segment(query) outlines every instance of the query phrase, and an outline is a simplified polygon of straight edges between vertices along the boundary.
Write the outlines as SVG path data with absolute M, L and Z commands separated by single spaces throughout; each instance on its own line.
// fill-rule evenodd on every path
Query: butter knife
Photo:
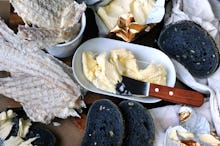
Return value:
M 204 102 L 204 98 L 203 94 L 200 93 L 195 91 L 172 87 L 165 86 L 154 84 L 152 83 L 139 81 L 125 76 L 122 76 L 122 81 L 117 84 L 116 86 L 116 90 L 117 94 L 124 95 L 128 95 L 140 97 L 147 98 L 147 96 L 158 98 L 163 100 L 179 104 L 189 105 L 197 107 L 201 106 Z

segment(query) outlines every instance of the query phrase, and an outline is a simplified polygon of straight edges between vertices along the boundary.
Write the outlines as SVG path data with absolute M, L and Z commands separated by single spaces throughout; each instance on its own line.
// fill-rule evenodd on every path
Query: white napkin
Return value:
M 179 121 L 178 112 L 181 106 L 182 105 L 171 105 L 169 106 L 160 107 L 158 108 L 150 109 L 150 112 L 154 121 L 155 127 L 155 137 L 154 146 L 163 146 L 164 144 L 166 130 L 170 127 L 178 126 L 179 125 Z M 213 130 L 214 128 L 212 122 L 210 111 L 210 107 L 209 102 L 207 102 L 202 105 L 202 106 L 198 108 L 194 108 L 195 111 L 199 114 L 200 114 L 206 118 L 210 125 L 210 129 Z
M 165 23 L 166 25 L 182 20 L 190 20 L 195 22 L 201 25 L 204 29 L 208 31 L 215 41 L 220 50 L 220 1 L 216 0 L 172 0 L 172 6 L 171 13 L 166 12 Z M 220 79 L 220 68 L 212 75 L 210 77 L 203 79 L 198 79 L 193 77 L 183 65 L 174 60 L 172 60 L 174 64 L 177 74 L 177 78 L 185 84 L 193 89 L 198 91 L 207 95 L 206 101 L 202 106 L 198 108 L 193 108 L 199 113 L 206 117 L 210 124 L 212 130 L 216 130 L 217 134 L 220 135 L 220 83 L 219 85 Z M 154 145 L 159 146 L 163 145 L 165 133 L 167 129 L 171 126 L 176 126 L 179 124 L 178 117 L 178 111 L 181 105 L 176 105 L 174 106 L 168 106 L 152 109 L 150 111 L 152 115 L 155 124 L 156 132 L 156 139 Z

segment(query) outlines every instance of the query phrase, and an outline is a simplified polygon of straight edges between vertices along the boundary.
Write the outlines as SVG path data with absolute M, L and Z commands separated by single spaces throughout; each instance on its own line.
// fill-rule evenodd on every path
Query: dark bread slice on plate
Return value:
M 124 131 L 122 115 L 119 109 L 111 100 L 105 99 L 101 99 L 94 102 L 89 109 L 87 116 L 86 127 L 85 133 L 82 142 L 81 146 L 95 146 L 93 145 L 102 146 L 120 146 L 122 143 Z
M 127 101 L 123 101 L 119 104 L 119 108 L 120 108 L 123 115 L 125 126 L 125 133 L 123 143 L 124 146 L 153 146 L 153 144 L 155 136 L 155 129 L 154 125 L 153 120 L 150 113 L 143 105 L 139 103 L 134 101 L 130 101 L 126 100 Z
M 166 53 L 169 57 L 173 58 L 183 65 L 184 65 L 187 70 L 194 76 L 199 78 L 206 77 L 210 75 L 214 72 L 215 72 L 218 67 L 219 61 L 219 52 L 213 39 L 208 33 L 208 32 L 199 25 L 192 21 L 189 21 L 185 20 L 166 26 L 161 32 L 158 41 L 158 45 L 160 49 Z

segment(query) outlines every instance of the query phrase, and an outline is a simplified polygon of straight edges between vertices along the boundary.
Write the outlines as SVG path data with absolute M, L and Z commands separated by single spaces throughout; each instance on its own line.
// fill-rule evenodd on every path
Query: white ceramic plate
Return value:
M 169 57 L 165 54 L 159 50 L 154 48 L 149 47 L 130 43 L 104 38 L 95 38 L 85 42 L 78 47 L 73 57 L 72 63 L 72 67 L 74 75 L 78 83 L 84 88 L 92 92 L 120 98 L 138 101 L 138 102 L 149 103 L 154 103 L 160 101 L 161 99 L 150 97 L 140 97 L 124 96 L 111 93 L 102 90 L 95 87 L 85 76 L 83 72 L 82 61 L 82 53 L 86 51 L 90 51 L 94 52 L 98 54 L 102 52 L 106 52 L 107 54 L 113 49 L 125 48 L 128 50 L 132 51 L 135 56 L 136 59 L 144 62 L 148 62 L 153 61 L 157 64 L 162 64 L 166 69 L 168 74 L 167 75 L 167 86 L 174 87 L 176 80 L 176 74 L 174 66 Z

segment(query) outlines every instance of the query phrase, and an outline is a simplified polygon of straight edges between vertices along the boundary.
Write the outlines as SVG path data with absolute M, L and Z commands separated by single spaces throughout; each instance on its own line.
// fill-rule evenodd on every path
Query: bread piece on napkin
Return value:
M 154 125 L 153 120 L 148 110 L 143 107 L 140 103 L 132 101 L 127 101 L 122 101 L 119 105 L 120 108 L 122 113 L 123 113 L 123 117 L 125 122 L 125 134 L 123 142 L 123 145 L 128 146 L 142 146 L 140 145 L 149 146 L 153 146 L 154 139 L 155 135 L 155 129 Z
M 83 138 L 81 146 L 95 146 L 93 145 L 102 146 L 119 146 L 122 144 L 123 134 L 124 132 L 122 115 L 118 108 L 111 100 L 105 99 L 101 99 L 96 101 L 95 101 L 89 109 L 87 117 L 86 127 L 85 134 Z
M 219 52 L 213 39 L 208 33 L 208 32 L 201 27 L 197 24 L 192 21 L 188 21 L 184 20 L 185 21 L 180 21 L 169 25 L 163 29 L 160 35 L 158 40 L 158 44 L 159 48 L 163 50 L 166 54 L 172 58 L 173 58 L 185 66 L 192 75 L 199 78 L 206 77 L 215 72 L 218 67 L 219 61 Z

